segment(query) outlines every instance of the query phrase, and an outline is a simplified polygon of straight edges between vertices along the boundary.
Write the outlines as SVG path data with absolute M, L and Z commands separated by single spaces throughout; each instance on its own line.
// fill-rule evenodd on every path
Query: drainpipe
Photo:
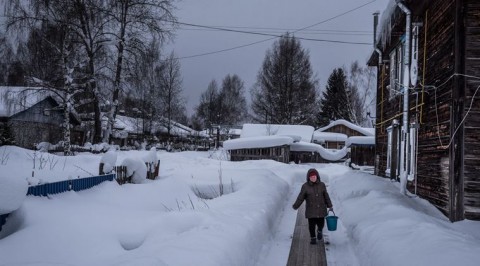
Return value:
M 408 120 L 409 98 L 410 76 L 410 65 L 411 29 L 411 11 L 404 5 L 402 0 L 396 0 L 397 6 L 405 13 L 406 17 L 406 33 L 405 38 L 406 42 L 404 60 L 404 76 L 402 84 L 403 90 L 403 119 L 401 141 L 400 171 L 400 191 L 402 194 L 406 194 L 406 190 L 408 167 L 408 158 L 407 154 L 409 137 Z
M 382 64 L 383 59 L 382 56 L 382 51 L 378 48 L 376 44 L 377 40 L 377 34 L 378 18 L 380 13 L 378 11 L 374 13 L 373 12 L 374 20 L 374 36 L 373 43 L 374 49 L 378 54 L 379 56 L 378 65 Z

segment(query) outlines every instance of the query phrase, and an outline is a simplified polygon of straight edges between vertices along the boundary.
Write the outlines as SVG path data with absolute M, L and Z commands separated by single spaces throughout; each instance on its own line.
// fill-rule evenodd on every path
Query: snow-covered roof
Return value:
M 375 134 L 373 129 L 373 131 L 369 128 L 364 128 L 347 121 L 342 119 L 340 119 L 330 123 L 330 124 L 324 127 L 320 128 L 315 131 L 320 132 L 321 132 L 338 125 L 343 125 L 362 134 L 366 136 L 372 136 Z
M 346 146 L 351 146 L 352 144 L 363 145 L 375 145 L 375 137 L 373 136 L 353 136 L 347 139 Z
M 287 125 L 265 124 L 244 124 L 240 138 L 256 137 L 263 136 L 296 136 L 300 137 L 302 141 L 311 142 L 314 130 L 314 128 L 310 126 L 300 125 Z
M 382 44 L 380 45 L 383 49 L 388 41 L 390 41 L 392 22 L 395 18 L 395 14 L 398 14 L 399 9 L 397 9 L 397 4 L 395 0 L 390 0 L 385 9 L 382 13 L 380 18 L 376 36 L 378 36 L 376 41 L 376 45 Z
M 9 117 L 27 109 L 31 107 L 49 96 L 53 96 L 53 93 L 40 87 L 20 87 L 0 86 L 0 117 Z
M 327 141 L 336 141 L 338 142 L 343 141 L 343 142 L 347 141 L 348 137 L 347 135 L 341 133 L 327 132 L 321 132 L 315 131 L 313 136 L 313 140 L 318 143 L 324 143 Z
M 233 135 L 241 135 L 242 131 L 242 129 L 235 128 L 231 128 L 228 130 L 228 134 Z
M 139 133 L 142 131 L 142 127 L 143 123 L 142 118 L 137 118 L 125 116 L 117 115 L 114 127 L 116 129 L 125 131 L 129 133 Z M 170 130 L 170 134 L 177 136 L 198 136 L 209 137 L 205 133 L 194 130 L 186 126 L 181 124 L 174 121 L 170 121 L 172 126 Z M 162 123 L 154 120 L 152 130 L 154 132 L 158 132 L 165 133 L 168 131 L 167 127 Z
M 260 136 L 256 137 L 251 137 L 241 138 L 223 141 L 223 145 L 224 149 L 229 150 L 243 149 L 256 148 L 262 148 L 275 147 L 285 145 L 290 145 L 295 142 L 291 137 L 285 136 Z
M 293 143 L 289 146 L 291 151 L 296 151 L 301 152 L 299 151 L 315 152 L 319 153 L 322 158 L 329 161 L 336 161 L 340 160 L 346 156 L 348 151 L 346 145 L 343 149 L 335 151 L 330 150 L 325 148 L 320 145 L 313 143 L 301 142 L 297 142 L 299 143 Z

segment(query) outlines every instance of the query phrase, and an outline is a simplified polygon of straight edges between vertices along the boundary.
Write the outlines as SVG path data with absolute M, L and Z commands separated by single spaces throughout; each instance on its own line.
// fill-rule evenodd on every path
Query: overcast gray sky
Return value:
M 288 31 L 292 32 L 318 23 L 318 25 L 295 33 L 295 37 L 353 42 L 373 43 L 373 12 L 382 11 L 390 0 L 224 0 L 181 0 L 177 5 L 178 10 L 176 12 L 179 22 L 232 29 L 236 30 L 280 35 Z M 276 39 L 255 44 L 251 43 L 269 39 L 272 37 L 214 30 L 181 25 L 173 42 L 165 47 L 168 53 L 173 49 L 181 61 L 184 93 L 187 99 L 187 111 L 190 116 L 198 104 L 201 93 L 205 91 L 210 81 L 214 78 L 220 85 L 223 78 L 229 74 L 237 74 L 244 82 L 248 100 L 250 89 L 254 83 L 266 53 Z M 309 50 L 313 70 L 320 82 L 320 90 L 324 89 L 328 77 L 335 67 L 347 66 L 356 59 L 363 65 L 372 51 L 372 45 L 347 44 L 315 41 L 300 40 L 303 47 Z M 245 47 L 203 56 L 183 58 L 237 47 L 243 45 L 250 45 Z M 340 15 L 365 4 L 367 5 L 346 14 Z

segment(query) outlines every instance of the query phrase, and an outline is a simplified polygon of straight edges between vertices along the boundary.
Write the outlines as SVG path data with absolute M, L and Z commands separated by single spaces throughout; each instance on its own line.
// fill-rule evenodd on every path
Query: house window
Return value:
M 416 175 L 417 157 L 417 148 L 418 128 L 418 124 L 413 122 L 410 126 L 410 131 L 409 152 L 409 156 L 410 154 L 408 173 L 407 179 L 410 181 L 414 180 Z
M 392 155 L 392 137 L 393 135 L 392 126 L 391 126 L 387 128 L 388 139 L 387 146 L 387 156 L 386 171 L 385 171 L 387 176 L 389 176 L 391 171 Z
M 394 48 L 390 55 L 390 76 L 389 95 L 389 99 L 393 99 L 396 96 L 401 94 L 403 90 L 402 87 L 404 71 L 403 65 L 404 61 L 403 58 L 405 46 L 402 40 L 398 46 Z

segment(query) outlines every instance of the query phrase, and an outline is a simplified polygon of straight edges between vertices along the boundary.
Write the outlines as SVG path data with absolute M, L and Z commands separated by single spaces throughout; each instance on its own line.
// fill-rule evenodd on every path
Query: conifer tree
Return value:
M 273 48 L 267 52 L 262 66 L 257 76 L 257 81 L 251 92 L 252 94 L 252 108 L 254 120 L 264 123 L 283 124 L 302 124 L 311 125 L 314 123 L 317 107 L 317 90 L 316 92 L 317 81 L 314 77 L 310 62 L 308 51 L 302 48 L 300 41 L 287 33 L 274 43 Z
M 317 119 L 317 125 L 321 127 L 328 125 L 332 121 L 342 119 L 349 121 L 353 121 L 352 120 L 349 95 L 347 78 L 343 69 L 342 68 L 334 69 L 327 82 L 326 90 L 322 94 L 322 96 L 320 100 L 321 110 L 318 114 Z

